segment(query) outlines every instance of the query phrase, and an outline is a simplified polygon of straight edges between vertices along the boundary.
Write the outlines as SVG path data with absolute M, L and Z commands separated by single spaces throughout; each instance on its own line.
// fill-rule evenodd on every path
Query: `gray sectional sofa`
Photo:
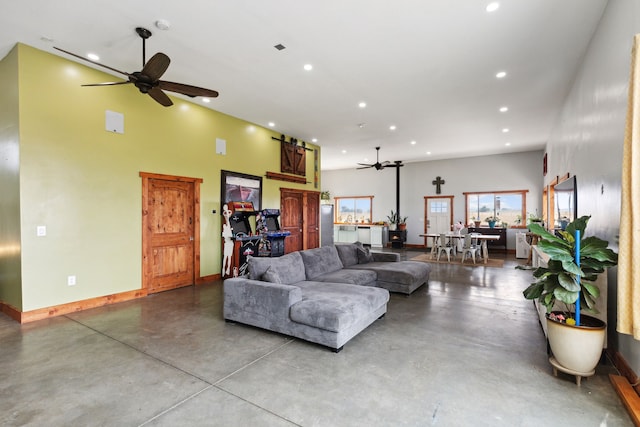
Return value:
M 386 313 L 389 291 L 410 293 L 429 280 L 430 264 L 408 261 L 400 261 L 397 253 L 374 253 L 358 244 L 346 244 L 319 248 L 296 252 L 275 258 L 250 257 L 248 261 L 249 277 L 230 278 L 224 281 L 224 299 L 223 314 L 225 319 L 274 331 L 326 346 L 339 352 L 345 343 Z

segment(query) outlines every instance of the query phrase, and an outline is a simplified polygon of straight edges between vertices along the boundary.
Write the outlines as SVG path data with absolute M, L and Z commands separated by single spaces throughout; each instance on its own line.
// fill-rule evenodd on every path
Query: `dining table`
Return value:
M 493 235 L 474 233 L 469 233 L 472 237 L 480 246 L 480 254 L 485 265 L 489 259 L 487 243 L 490 240 L 500 240 L 500 235 Z M 437 240 L 440 236 L 440 233 L 424 233 L 419 235 L 420 237 L 431 238 L 433 239 L 431 249 L 431 257 L 436 258 L 436 244 Z M 452 232 L 444 233 L 446 237 L 452 240 L 459 239 L 464 239 L 465 234 Z

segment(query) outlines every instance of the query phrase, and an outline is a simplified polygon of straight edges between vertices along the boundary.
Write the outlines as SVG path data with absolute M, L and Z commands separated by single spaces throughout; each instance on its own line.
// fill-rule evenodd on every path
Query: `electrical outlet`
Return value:
M 67 281 L 68 286 L 75 286 L 76 284 L 76 276 L 74 275 L 70 275 L 72 276 L 68 276 Z
M 42 225 L 41 226 L 37 226 L 36 233 L 37 236 L 40 237 L 46 236 L 46 226 Z

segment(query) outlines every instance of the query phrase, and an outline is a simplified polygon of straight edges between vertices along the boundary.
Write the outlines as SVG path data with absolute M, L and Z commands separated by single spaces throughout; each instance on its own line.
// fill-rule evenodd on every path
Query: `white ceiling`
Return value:
M 266 127 L 272 121 L 276 132 L 307 141 L 317 138 L 322 148 L 322 169 L 353 168 L 357 162 L 375 162 L 375 146 L 381 146 L 380 159 L 408 162 L 542 149 L 606 5 L 606 0 L 501 0 L 499 9 L 491 14 L 484 10 L 490 0 L 324 0 L 320 1 L 286 0 L 122 0 L 26 0 L 3 1 L 0 19 L 0 59 L 18 42 L 76 60 L 52 49 L 56 46 L 79 54 L 98 53 L 101 63 L 130 72 L 141 70 L 141 42 L 133 29 L 142 25 L 154 33 L 147 43 L 147 58 L 161 50 L 173 60 L 163 79 L 219 90 L 221 94 L 206 106 Z M 161 18 L 172 24 L 168 31 L 159 30 L 154 23 Z M 508 73 L 504 80 L 494 77 L 501 69 Z M 89 88 L 85 90 L 136 90 L 115 88 Z M 509 106 L 507 113 L 499 113 L 500 106 Z M 308 63 L 313 65 L 312 72 L 302 69 Z M 278 52 L 276 44 L 283 44 L 287 49 Z M 363 100 L 368 106 L 362 110 L 357 104 Z M 149 108 L 157 108 L 151 97 Z

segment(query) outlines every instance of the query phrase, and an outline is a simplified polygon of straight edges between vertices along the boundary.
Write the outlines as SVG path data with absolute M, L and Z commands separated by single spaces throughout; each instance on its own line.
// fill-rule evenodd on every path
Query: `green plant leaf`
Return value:
M 582 276 L 583 274 L 582 270 L 577 266 L 573 260 L 563 260 L 562 263 L 563 270 L 569 273 L 573 274 L 577 276 Z
M 581 284 L 583 292 L 584 293 L 593 297 L 594 298 L 598 298 L 600 295 L 600 289 L 595 284 L 582 282 Z
M 537 299 L 541 296 L 544 288 L 542 284 L 539 282 L 537 282 L 532 284 L 523 291 L 523 294 L 526 299 L 531 299 L 529 300 Z
M 558 274 L 558 281 L 560 285 L 566 290 L 572 292 L 580 292 L 580 286 L 571 275 L 564 273 Z
M 555 288 L 553 294 L 556 299 L 561 301 L 567 304 L 575 304 L 578 298 L 579 294 L 576 290 L 576 292 L 569 291 L 561 287 Z

